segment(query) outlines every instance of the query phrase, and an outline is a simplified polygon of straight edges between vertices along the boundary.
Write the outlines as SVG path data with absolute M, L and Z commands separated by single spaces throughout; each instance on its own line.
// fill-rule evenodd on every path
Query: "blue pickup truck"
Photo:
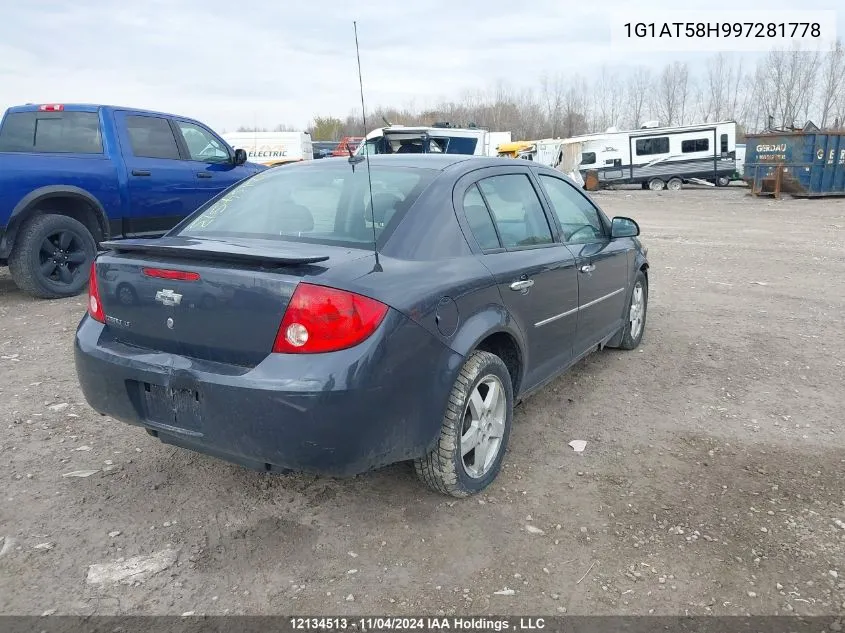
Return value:
M 99 242 L 107 239 L 161 235 L 215 195 L 265 167 L 246 162 L 246 151 L 231 148 L 221 137 L 200 122 L 179 116 L 126 108 L 91 105 L 45 104 L 13 107 L 6 112 L 0 125 L 0 265 L 8 265 L 15 283 L 26 293 L 43 298 L 56 298 L 76 295 L 84 289 Z

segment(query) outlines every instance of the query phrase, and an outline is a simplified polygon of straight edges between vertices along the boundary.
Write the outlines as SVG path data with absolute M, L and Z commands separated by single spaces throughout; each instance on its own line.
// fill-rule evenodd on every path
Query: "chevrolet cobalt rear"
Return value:
M 162 441 L 264 471 L 300 470 L 344 477 L 399 461 L 413 461 L 419 477 L 437 491 L 462 497 L 487 487 L 500 470 L 511 430 L 514 404 L 590 353 L 606 346 L 633 349 L 643 337 L 648 294 L 648 265 L 634 220 L 608 217 L 583 192 L 557 171 L 519 161 L 443 155 L 411 156 L 329 159 L 261 172 L 209 202 L 160 239 L 109 241 L 91 268 L 88 311 L 77 329 L 74 360 L 85 399 L 100 413 L 143 428 Z

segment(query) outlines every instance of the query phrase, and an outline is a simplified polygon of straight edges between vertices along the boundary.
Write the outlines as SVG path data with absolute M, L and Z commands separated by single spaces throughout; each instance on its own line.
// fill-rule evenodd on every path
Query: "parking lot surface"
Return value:
M 0 269 L 0 463 L 0 601 L 6 614 L 163 614 L 376 613 L 479 614 L 822 614 L 845 613 L 845 398 L 842 386 L 845 373 L 845 200 L 754 200 L 743 188 L 653 192 L 631 189 L 595 194 L 607 214 L 637 219 L 650 257 L 650 302 L 644 342 L 634 353 L 610 350 L 595 354 L 518 407 L 505 466 L 496 483 L 482 496 L 457 501 L 427 491 L 405 463 L 348 480 L 257 473 L 159 443 L 139 429 L 101 417 L 87 407 L 77 386 L 72 355 L 72 334 L 85 307 L 85 297 L 56 301 L 33 300 L 19 292 L 4 269 Z M 580 455 L 567 446 L 574 438 L 587 441 Z M 98 471 L 84 477 L 62 475 L 85 470 Z

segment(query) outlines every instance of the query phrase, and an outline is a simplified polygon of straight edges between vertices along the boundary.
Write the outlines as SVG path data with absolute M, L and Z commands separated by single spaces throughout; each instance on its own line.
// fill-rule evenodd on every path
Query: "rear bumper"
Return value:
M 121 421 L 154 430 L 162 441 L 260 470 L 289 469 L 336 476 L 348 476 L 425 454 L 436 442 L 448 395 L 464 359 L 414 323 L 391 310 L 377 333 L 356 348 L 328 354 L 304 355 L 270 355 L 254 368 L 221 364 L 131 347 L 116 341 L 106 327 L 86 315 L 78 327 L 75 340 L 75 362 L 79 381 L 86 400 L 97 411 Z M 164 421 L 145 404 L 144 384 L 198 393 L 198 412 L 189 425 L 182 425 L 176 418 Z

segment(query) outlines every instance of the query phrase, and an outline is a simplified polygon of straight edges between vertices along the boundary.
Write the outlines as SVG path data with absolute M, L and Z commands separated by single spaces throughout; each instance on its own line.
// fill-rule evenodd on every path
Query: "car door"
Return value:
M 124 111 L 116 111 L 115 118 L 126 169 L 126 180 L 128 217 L 123 218 L 123 233 L 128 236 L 141 236 L 163 234 L 193 210 L 189 201 L 196 197 L 197 184 L 190 164 L 183 160 L 176 139 L 167 117 Z
M 556 234 L 544 209 L 536 184 L 527 168 L 511 167 L 496 167 L 473 172 L 459 181 L 456 187 L 456 208 L 462 209 L 462 221 L 475 240 L 481 260 L 495 278 L 504 304 L 524 336 L 526 351 L 524 388 L 531 388 L 552 376 L 571 360 L 573 339 L 576 331 L 577 305 L 577 280 L 574 255 L 556 240 Z
M 579 299 L 578 306 L 577 329 L 574 346 L 574 353 L 577 357 L 618 330 L 622 326 L 623 313 L 628 300 L 629 252 L 633 247 L 629 240 L 610 240 L 610 226 L 605 216 L 585 194 L 563 178 L 547 172 L 540 172 L 538 177 L 559 226 L 562 240 L 572 252 L 576 261 Z
M 208 129 L 195 122 L 177 119 L 173 119 L 175 131 L 187 161 L 198 183 L 196 193 L 190 204 L 194 210 L 208 200 L 247 176 L 249 172 L 246 167 L 235 165 L 233 154 L 227 144 Z

